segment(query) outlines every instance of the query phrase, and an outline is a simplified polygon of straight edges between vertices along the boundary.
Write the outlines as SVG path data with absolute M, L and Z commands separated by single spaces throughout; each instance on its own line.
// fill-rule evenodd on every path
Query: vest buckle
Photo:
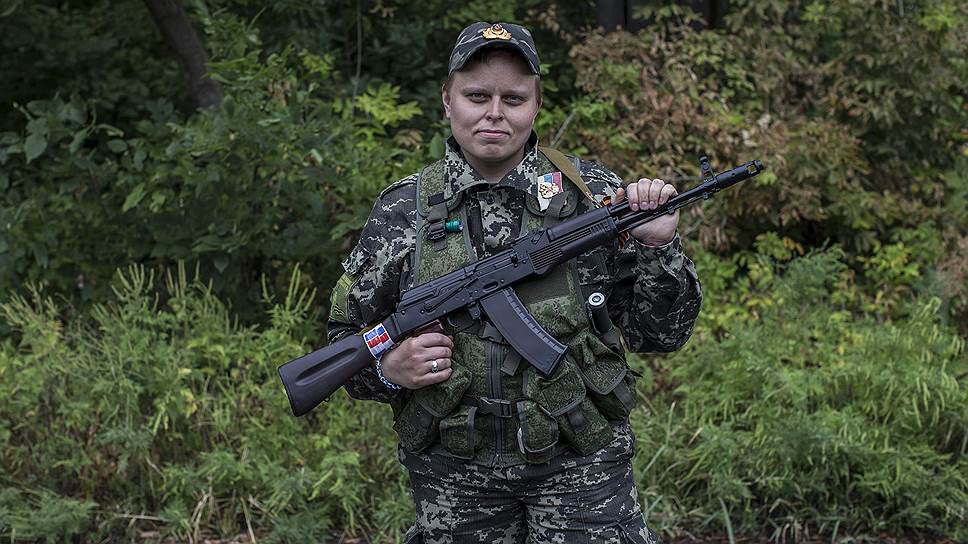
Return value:
M 443 239 L 446 235 L 446 231 L 443 224 L 431 223 L 428 227 L 426 237 L 428 241 L 435 242 Z
M 479 412 L 506 419 L 514 416 L 516 412 L 516 405 L 511 401 L 502 399 L 498 399 L 469 395 L 465 395 L 462 399 L 462 404 L 478 407 Z

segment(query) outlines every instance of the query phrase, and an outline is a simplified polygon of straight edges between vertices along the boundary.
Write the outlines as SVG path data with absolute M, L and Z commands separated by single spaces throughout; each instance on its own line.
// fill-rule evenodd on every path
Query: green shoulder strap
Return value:
M 539 151 L 545 155 L 564 175 L 574 183 L 589 200 L 597 207 L 598 205 L 586 183 L 584 181 L 574 164 L 562 153 L 556 149 L 539 146 Z

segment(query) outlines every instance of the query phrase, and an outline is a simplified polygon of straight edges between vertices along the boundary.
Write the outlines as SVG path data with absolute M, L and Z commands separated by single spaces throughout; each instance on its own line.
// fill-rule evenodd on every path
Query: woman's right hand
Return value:
M 388 380 L 407 389 L 417 389 L 441 382 L 449 378 L 452 372 L 451 361 L 453 339 L 443 333 L 443 329 L 439 322 L 421 330 L 415 335 L 405 340 L 393 349 L 383 355 L 380 361 L 383 376 Z

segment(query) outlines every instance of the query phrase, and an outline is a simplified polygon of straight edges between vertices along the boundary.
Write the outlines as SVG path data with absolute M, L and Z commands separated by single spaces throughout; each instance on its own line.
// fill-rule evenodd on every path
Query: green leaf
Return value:
M 775 173 L 771 171 L 765 171 L 759 176 L 755 179 L 755 184 L 759 186 L 766 186 L 775 185 L 778 179 Z
M 49 264 L 49 255 L 46 248 L 42 244 L 38 244 L 33 246 L 33 252 L 36 260 L 38 264 L 41 268 L 47 268 Z
M 23 0 L 16 0 L 18 1 L 11 2 L 5 10 L 1 14 L 0 12 L 0 17 L 6 17 L 10 15 L 20 8 Z
M 363 94 L 356 97 L 356 107 L 368 114 L 381 126 L 394 126 L 403 121 L 409 120 L 421 111 L 414 101 L 401 104 L 397 102 L 399 95 L 399 87 L 385 83 L 376 89 L 371 87 Z
M 86 114 L 84 107 L 82 105 L 75 103 L 66 103 L 61 115 L 61 119 L 69 121 L 75 124 L 82 124 L 85 122 Z
M 226 269 L 229 263 L 229 259 L 227 255 L 223 254 L 219 254 L 213 259 L 213 263 L 216 269 L 221 273 Z
M 108 136 L 112 136 L 120 138 L 124 136 L 124 132 L 120 129 L 111 125 L 105 124 L 97 124 L 96 128 L 104 131 Z
M 47 146 L 47 133 L 38 131 L 30 134 L 27 138 L 24 144 L 24 153 L 26 158 L 26 162 L 29 163 L 41 155 L 45 150 Z
M 193 251 L 200 253 L 216 250 L 222 247 L 220 238 L 214 234 L 207 234 L 202 236 L 196 240 L 192 247 Z
M 110 150 L 116 153 L 122 153 L 127 150 L 128 146 L 123 140 L 116 139 L 108 141 L 107 145 Z
M 310 155 L 313 160 L 315 164 L 320 165 L 324 163 L 324 159 L 320 152 L 316 149 L 310 149 Z
M 86 128 L 76 132 L 69 146 L 69 152 L 72 154 L 76 153 L 87 137 L 90 133 L 90 129 Z
M 228 94 L 223 100 L 222 105 L 224 110 L 230 117 L 235 115 L 236 111 L 236 102 L 232 96 Z
M 144 197 L 146 193 L 144 182 L 138 184 L 126 198 L 121 211 L 125 212 L 137 206 Z
M 167 195 L 162 192 L 156 192 L 152 194 L 150 201 L 150 207 L 151 211 L 155 212 L 159 211 L 167 200 Z
M 141 171 L 143 168 L 144 161 L 146 157 L 145 151 L 138 149 L 135 153 L 133 158 L 133 162 L 134 166 L 137 171 Z

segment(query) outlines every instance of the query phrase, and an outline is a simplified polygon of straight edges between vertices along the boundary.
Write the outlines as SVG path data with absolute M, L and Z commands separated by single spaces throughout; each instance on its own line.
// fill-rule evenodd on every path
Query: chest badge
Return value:
M 562 176 L 561 172 L 553 172 L 537 177 L 537 195 L 540 211 L 546 210 L 550 203 L 550 200 L 556 195 L 562 192 Z

